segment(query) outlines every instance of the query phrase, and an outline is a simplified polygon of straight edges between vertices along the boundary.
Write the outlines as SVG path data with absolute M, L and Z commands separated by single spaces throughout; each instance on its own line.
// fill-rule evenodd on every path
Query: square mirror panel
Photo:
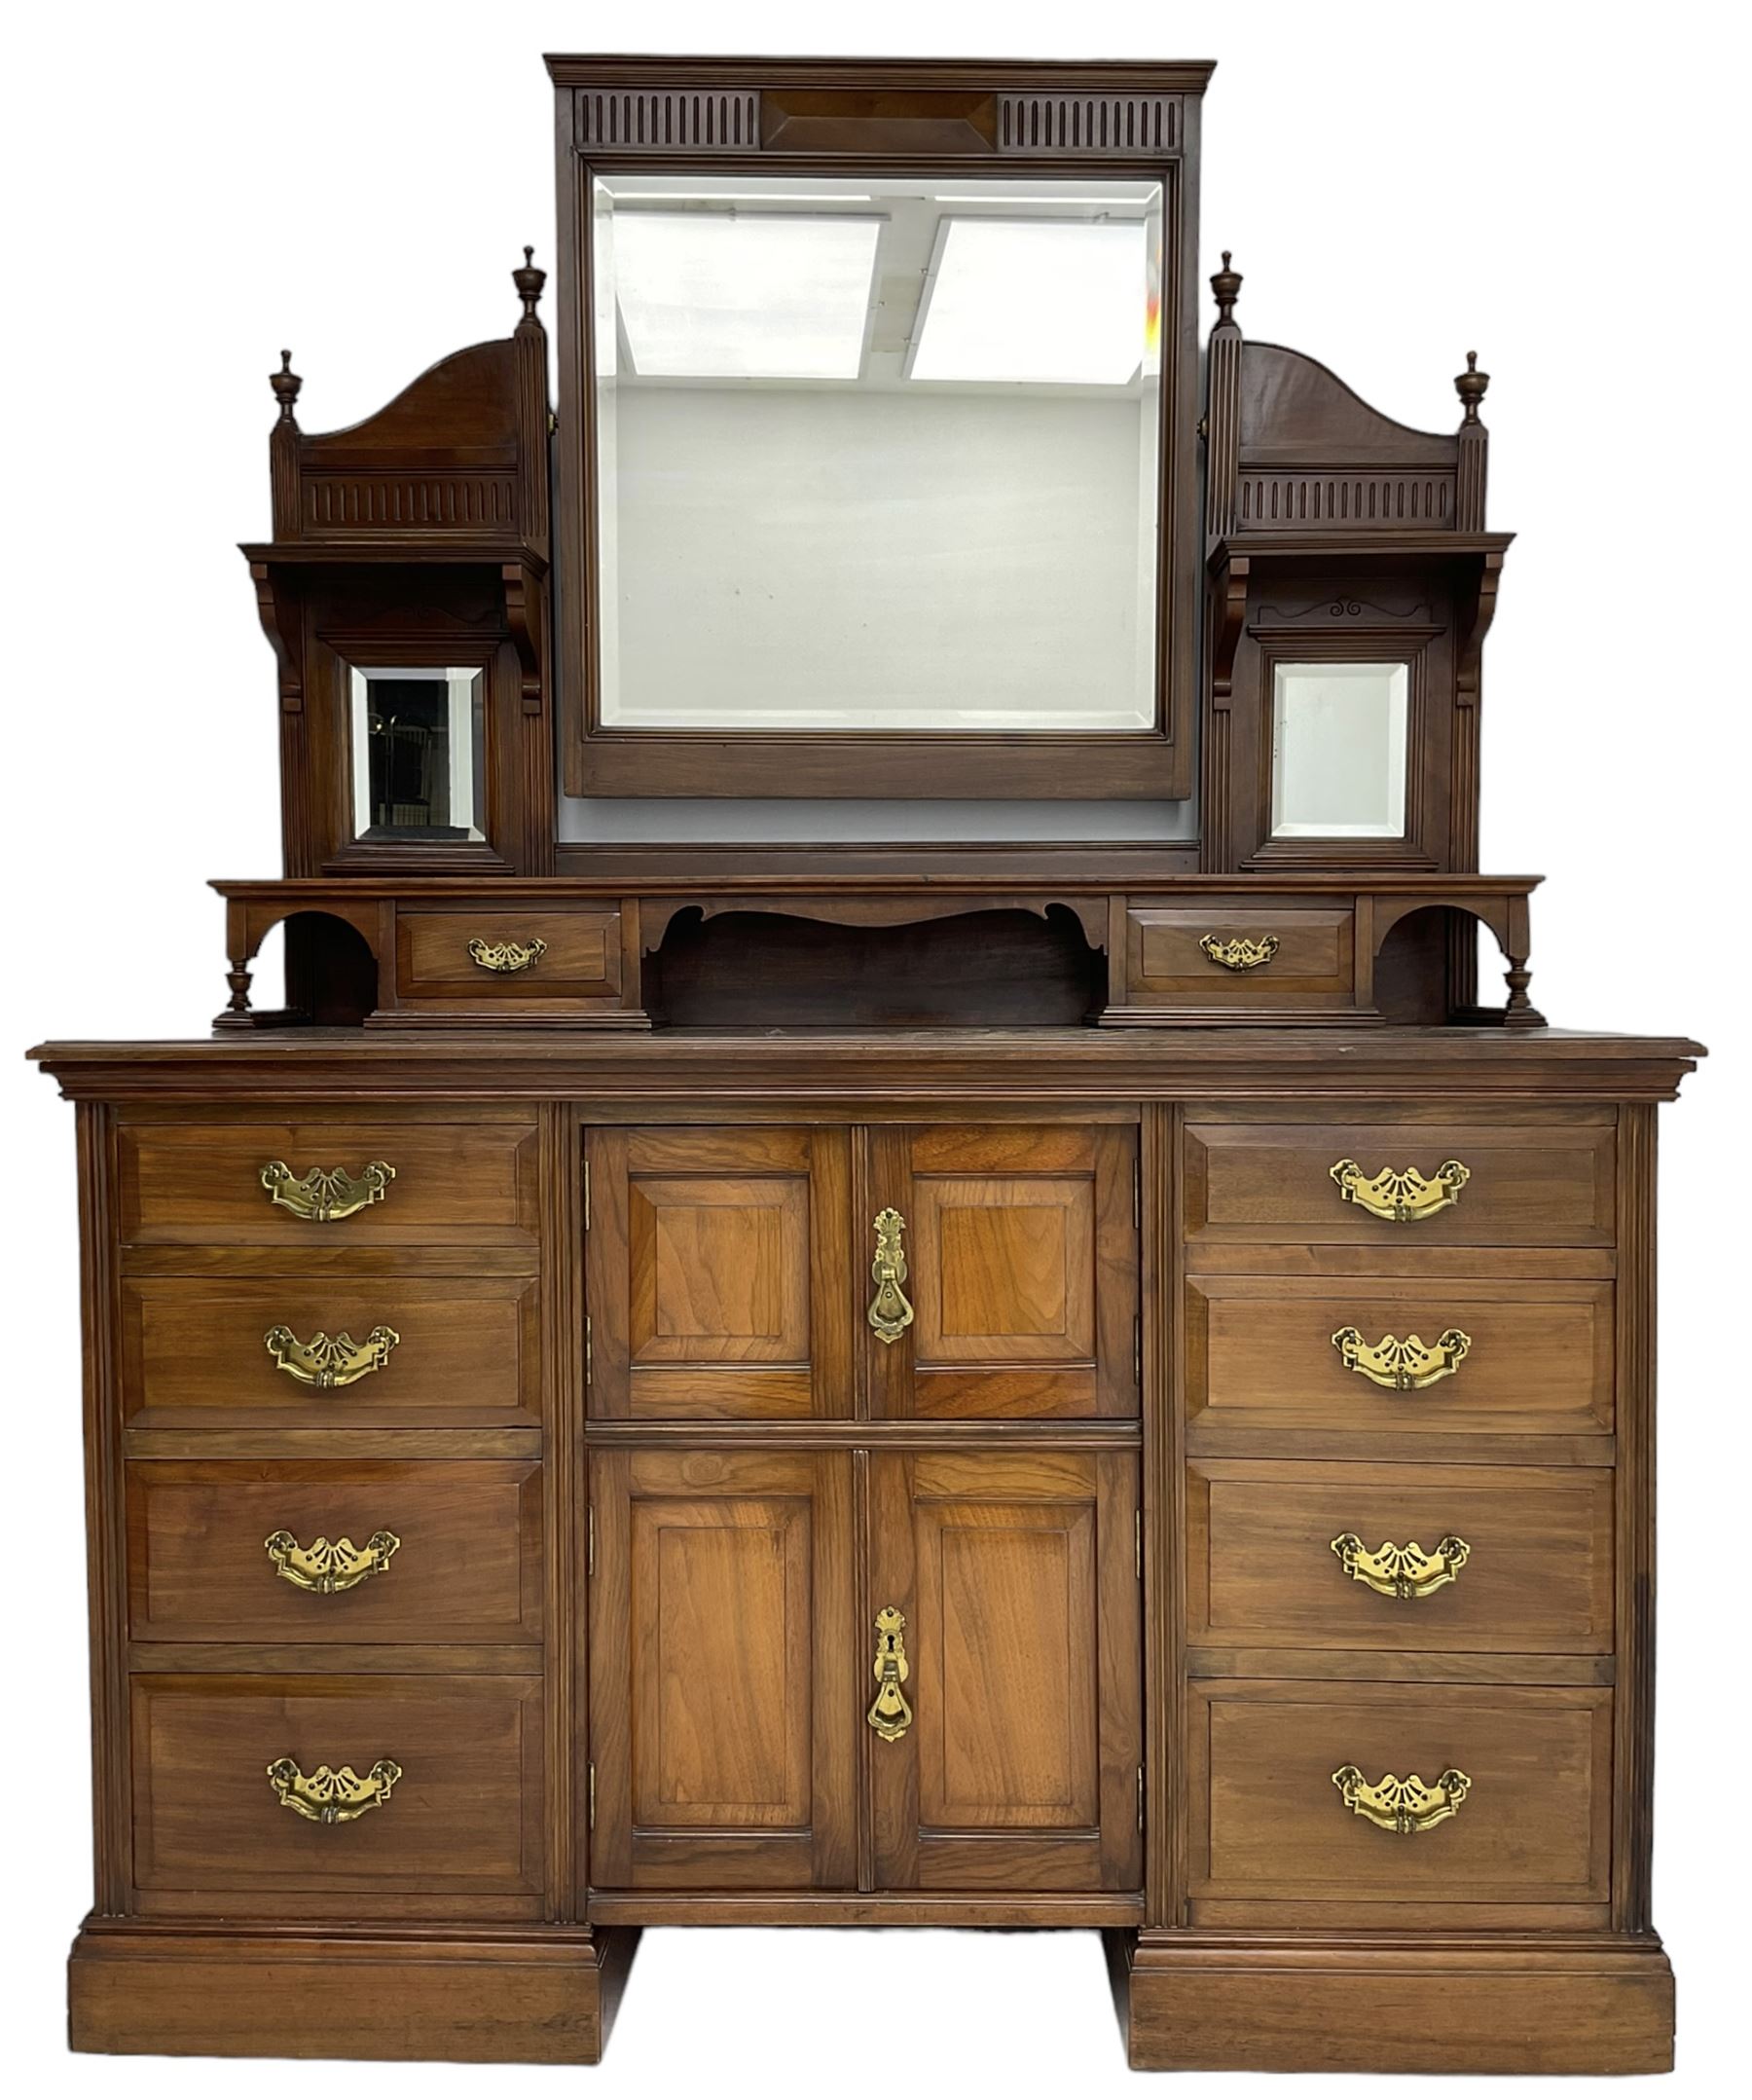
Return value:
M 1408 671 L 1405 662 L 1326 663 L 1279 663 L 1274 667 L 1271 752 L 1271 837 L 1276 838 L 1401 838 L 1405 830 Z
M 356 840 L 439 844 L 479 842 L 485 838 L 485 677 L 481 669 L 411 666 L 377 668 L 347 666 L 353 835 Z
M 602 728 L 732 731 L 1120 732 L 1152 731 L 1158 723 L 1157 550 L 1162 483 L 1160 317 L 1162 186 L 1155 180 L 609 174 L 592 179 L 596 718 Z

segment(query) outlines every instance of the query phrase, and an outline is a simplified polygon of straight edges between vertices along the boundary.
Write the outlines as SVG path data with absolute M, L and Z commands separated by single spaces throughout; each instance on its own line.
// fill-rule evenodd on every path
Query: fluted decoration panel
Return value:
M 741 90 L 581 90 L 575 97 L 575 138 L 579 150 L 648 151 L 756 151 L 759 144 L 759 92 Z
M 1041 93 L 1001 93 L 998 97 L 997 149 L 1002 154 L 1163 154 L 1179 150 L 1179 98 L 1172 95 Z
M 1453 529 L 1456 485 L 1451 473 L 1407 473 L 1367 474 L 1249 471 L 1241 474 L 1236 493 L 1234 524 L 1244 531 L 1298 530 L 1311 526 L 1393 529 Z
M 512 534 L 516 527 L 517 476 L 507 473 L 417 475 L 308 474 L 304 477 L 304 523 L 307 530 L 326 531 L 441 529 L 489 534 Z

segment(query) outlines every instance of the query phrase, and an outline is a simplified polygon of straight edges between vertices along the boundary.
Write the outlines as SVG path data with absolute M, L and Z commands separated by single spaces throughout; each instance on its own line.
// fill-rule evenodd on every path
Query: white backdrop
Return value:
M 1734 607 L 1745 572 L 1740 168 L 1746 55 L 1716 6 L 1348 5 L 905 5 L 871 14 L 747 0 L 740 7 L 303 0 L 294 8 L 58 4 L 22 13 L 6 39 L 4 414 L 9 882 L 6 1407 L 8 1632 L 2 1988 L 15 2090 L 200 2098 L 304 2073 L 64 2057 L 61 1961 L 89 1893 L 72 1118 L 17 1054 L 38 1038 L 200 1033 L 224 997 L 220 909 L 204 878 L 276 870 L 274 681 L 236 541 L 268 534 L 269 369 L 292 346 L 310 429 L 352 422 L 451 348 L 509 329 L 520 244 L 553 258 L 547 48 L 1218 57 L 1206 117 L 1204 270 L 1234 248 L 1247 332 L 1308 350 L 1393 417 L 1444 428 L 1465 350 L 1493 373 L 1491 522 L 1519 530 L 1486 662 L 1483 862 L 1551 873 L 1535 904 L 1534 998 L 1560 1023 L 1697 1034 L 1717 1051 L 1663 1122 L 1662 1574 L 1657 1912 L 1680 1971 L 1680 2082 L 1711 2095 L 1742 2061 L 1746 1818 L 1738 1806 L 1740 1567 L 1750 1448 L 1744 1354 L 1744 1020 L 1728 988 L 1745 981 L 1746 676 Z M 1082 1935 L 648 1934 L 598 2091 L 800 2094 L 875 2078 L 931 2096 L 978 2083 L 1015 2099 L 1127 2087 L 1094 1941 Z M 383 2068 L 344 2075 L 381 2096 L 554 2090 L 538 2072 Z M 892 2008 L 899 2044 L 885 2062 L 878 2003 Z

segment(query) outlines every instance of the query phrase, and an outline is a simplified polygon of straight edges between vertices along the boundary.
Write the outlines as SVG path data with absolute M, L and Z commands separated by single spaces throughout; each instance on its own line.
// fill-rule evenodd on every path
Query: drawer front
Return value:
M 284 1897 L 423 1894 L 456 1897 L 535 1896 L 541 1885 L 542 1710 L 540 1678 L 512 1676 L 251 1677 L 143 1676 L 130 1680 L 135 1881 L 141 1891 Z M 370 1789 L 374 1766 L 399 1766 L 386 1802 L 355 1813 L 353 1820 L 323 1824 L 282 1805 L 268 1771 L 289 1759 L 308 1787 L 321 1768 L 348 1769 Z
M 279 1426 L 349 1428 L 424 1425 L 448 1428 L 539 1426 L 538 1287 L 531 1276 L 434 1279 L 400 1274 L 292 1276 L 274 1278 L 130 1275 L 122 1281 L 123 1380 L 128 1424 L 135 1428 Z
M 451 1121 L 308 1119 L 251 1122 L 141 1123 L 121 1132 L 122 1235 L 133 1243 L 218 1241 L 229 1245 L 313 1248 L 400 1243 L 529 1246 L 535 1234 L 535 1131 L 532 1123 L 477 1119 L 473 1114 Z M 289 1171 L 269 1188 L 263 1174 L 281 1165 Z M 374 1162 L 393 1171 L 373 1176 Z
M 1184 1297 L 1187 1410 L 1193 1441 L 1235 1433 L 1324 1430 L 1355 1433 L 1362 1448 L 1373 1437 L 1459 1433 L 1550 1434 L 1608 1438 L 1614 1419 L 1614 1292 L 1608 1283 L 1582 1281 L 1395 1281 L 1366 1275 L 1349 1278 L 1189 1277 Z
M 1194 1641 L 1263 1647 L 1599 1654 L 1613 1647 L 1613 1475 L 1608 1468 L 1421 1467 L 1202 1459 L 1188 1467 L 1186 1519 L 1189 1637 Z
M 1233 1243 L 1364 1244 L 1378 1249 L 1387 1269 L 1432 1246 L 1604 1246 L 1614 1241 L 1614 1127 L 1578 1110 L 1571 1119 L 1510 1121 L 1392 1119 L 1321 1122 L 1250 1120 L 1190 1121 L 1186 1129 L 1185 1229 L 1194 1261 L 1201 1246 Z
M 1349 907 L 1270 908 L 1217 901 L 1189 907 L 1128 906 L 1127 913 L 1127 981 L 1130 1004 L 1230 1009 L 1345 1010 L 1354 1005 L 1354 914 Z
M 540 1462 L 383 1461 L 136 1460 L 127 1469 L 129 1631 L 134 1640 L 308 1643 L 534 1643 L 540 1641 L 542 1519 Z
M 618 998 L 622 983 L 621 916 L 618 909 L 527 909 L 516 904 L 488 904 L 462 911 L 398 910 L 396 925 L 397 985 L 401 995 L 454 997 L 510 1002 L 557 998 Z
M 1605 1689 L 1260 1682 L 1194 1682 L 1191 1691 L 1189 1760 L 1192 1923 L 1202 1900 L 1346 1904 L 1454 1905 L 1457 1927 L 1478 1903 L 1596 1905 L 1609 1899 L 1611 1692 Z M 1351 1809 L 1333 1774 L 1355 1771 L 1369 1788 L 1417 1776 L 1434 1790 L 1450 1770 L 1465 1776 L 1465 1797 L 1451 1817 L 1433 1824 L 1408 1811 L 1406 1828 L 1383 1827 Z

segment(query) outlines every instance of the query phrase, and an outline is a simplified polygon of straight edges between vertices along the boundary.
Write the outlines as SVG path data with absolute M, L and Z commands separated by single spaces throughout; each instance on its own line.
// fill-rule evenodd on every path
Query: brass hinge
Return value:
M 596 1824 L 596 1768 L 593 1761 L 587 1766 L 587 1825 L 593 1831 Z
M 1144 1572 L 1144 1542 L 1142 1509 L 1136 1511 L 1135 1529 L 1135 1555 L 1136 1572 L 1138 1579 L 1142 1580 Z
M 587 1508 L 587 1577 L 594 1577 L 596 1558 L 596 1541 L 594 1512 L 594 1506 L 590 1504 Z
M 1141 1763 L 1137 1772 L 1137 1827 L 1142 1832 L 1146 1826 L 1146 1773 L 1145 1768 Z
M 586 1314 L 584 1321 L 585 1358 L 585 1383 L 588 1388 L 592 1382 L 593 1371 L 593 1340 L 591 1315 Z

